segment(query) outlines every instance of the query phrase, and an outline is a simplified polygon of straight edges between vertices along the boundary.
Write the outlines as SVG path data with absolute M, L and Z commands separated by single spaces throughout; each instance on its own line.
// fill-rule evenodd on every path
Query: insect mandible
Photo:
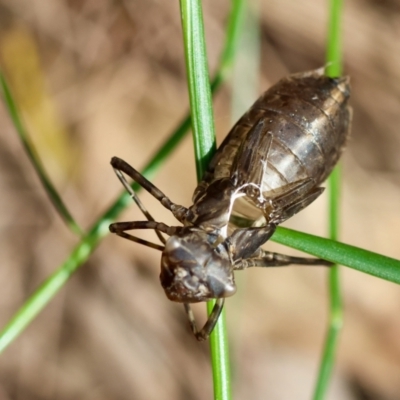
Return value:
M 225 298 L 233 295 L 236 291 L 234 271 L 254 267 L 273 267 L 293 264 L 312 265 L 331 265 L 327 260 L 295 257 L 266 251 L 260 248 L 273 234 L 277 226 L 312 203 L 325 190 L 319 186 L 328 176 L 339 159 L 349 134 L 351 119 L 351 109 L 348 103 L 350 94 L 349 77 L 327 78 L 321 69 L 290 75 L 277 83 L 264 93 L 233 127 L 213 157 L 203 178 L 194 191 L 193 204 L 188 208 L 174 203 L 162 192 L 126 162 L 116 157 L 112 157 L 111 164 L 120 180 L 146 217 L 147 221 L 118 222 L 110 225 L 110 231 L 128 239 L 162 251 L 160 281 L 169 300 L 183 303 L 194 335 L 199 340 L 206 340 L 214 328 L 223 307 Z M 132 178 L 168 209 L 183 226 L 170 226 L 155 221 L 128 184 L 123 173 Z M 198 329 L 189 303 L 201 302 L 216 298 L 216 303 L 203 328 Z M 127 231 L 138 229 L 151 229 L 155 231 L 163 245 L 157 245 L 131 235 Z M 161 232 L 170 236 L 166 241 Z M 252 221 L 243 226 L 242 221 Z

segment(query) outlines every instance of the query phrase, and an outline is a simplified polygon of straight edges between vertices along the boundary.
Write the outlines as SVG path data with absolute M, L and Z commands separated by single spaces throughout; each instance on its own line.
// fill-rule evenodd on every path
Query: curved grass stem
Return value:
M 13 96 L 5 78 L 2 72 L 0 70 L 0 88 L 4 102 L 18 134 L 29 159 L 39 178 L 47 194 L 54 206 L 56 210 L 71 231 L 79 236 L 83 236 L 84 232 L 72 216 L 51 181 L 32 142 L 31 141 L 24 123 Z
M 51 300 L 64 285 L 72 274 L 87 260 L 100 242 L 109 232 L 108 227 L 126 207 L 131 204 L 131 198 L 125 190 L 93 225 L 89 231 L 81 240 L 64 263 L 38 287 L 35 291 L 25 302 L 4 327 L 0 333 L 0 354 L 20 334 L 36 316 Z M 226 78 L 233 62 L 240 21 L 240 9 L 236 6 L 244 0 L 234 0 L 234 6 L 228 24 L 228 28 L 223 51 L 219 67 L 211 85 L 213 93 L 217 90 Z M 150 179 L 170 155 L 188 131 L 191 124 L 190 116 L 186 116 L 173 133 L 166 141 L 142 171 L 143 175 Z M 139 185 L 133 184 L 133 188 L 136 192 L 140 190 Z
M 330 304 L 329 309 L 329 318 L 328 327 L 318 376 L 314 394 L 314 400 L 322 400 L 326 394 L 334 365 L 339 336 L 343 322 L 342 302 L 340 286 L 339 265 L 334 265 L 329 272 L 328 280 Z M 326 75 L 332 77 L 339 77 L 342 73 L 342 47 L 341 32 L 342 0 L 330 0 L 328 34 L 326 60 L 327 64 Z M 328 181 L 329 191 L 329 237 L 333 240 L 337 240 L 339 235 L 339 213 L 340 183 L 340 166 L 336 166 Z

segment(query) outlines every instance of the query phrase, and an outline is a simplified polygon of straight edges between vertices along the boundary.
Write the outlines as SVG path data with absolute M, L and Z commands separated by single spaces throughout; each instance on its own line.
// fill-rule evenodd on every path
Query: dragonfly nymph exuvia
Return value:
M 214 328 L 224 304 L 224 299 L 234 294 L 236 290 L 234 271 L 254 267 L 274 267 L 294 264 L 305 265 L 331 265 L 328 261 L 312 258 L 294 257 L 267 251 L 261 248 L 273 234 L 277 226 L 312 203 L 324 190 L 321 185 L 331 172 L 339 159 L 349 134 L 351 119 L 351 109 L 348 104 L 350 89 L 348 77 L 332 78 L 324 76 L 322 69 L 294 74 L 282 79 L 263 94 L 233 127 L 214 155 L 203 178 L 194 191 L 192 204 L 189 208 L 175 204 L 162 192 L 131 166 L 121 159 L 114 157 L 111 162 L 116 174 L 146 217 L 145 221 L 118 222 L 110 225 L 110 231 L 130 240 L 162 251 L 160 281 L 169 300 L 183 303 L 194 335 L 199 340 L 206 340 Z M 182 225 L 170 226 L 154 220 L 129 185 L 123 174 L 127 175 L 139 184 L 169 210 Z M 216 303 L 203 328 L 198 329 L 189 304 L 211 300 L 216 298 Z M 127 230 L 150 229 L 157 233 L 162 245 L 155 244 L 131 235 Z M 237 221 L 248 221 L 244 225 Z M 170 236 L 166 240 L 162 233 Z

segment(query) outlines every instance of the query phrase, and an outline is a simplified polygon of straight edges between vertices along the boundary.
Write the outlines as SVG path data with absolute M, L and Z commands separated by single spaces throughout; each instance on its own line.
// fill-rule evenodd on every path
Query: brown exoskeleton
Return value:
M 293 264 L 314 265 L 331 265 L 327 261 L 318 259 L 294 257 L 266 251 L 260 248 L 274 233 L 276 226 L 303 209 L 316 199 L 325 190 L 319 186 L 328 176 L 339 159 L 348 136 L 351 119 L 351 110 L 348 104 L 350 90 L 348 78 L 327 78 L 321 70 L 291 75 L 281 80 L 262 95 L 242 118 L 236 123 L 215 154 L 202 180 L 194 191 L 193 205 L 188 208 L 175 204 L 141 174 L 121 159 L 114 157 L 111 163 L 118 177 L 146 216 L 147 221 L 122 222 L 110 225 L 110 231 L 128 239 L 162 250 L 160 280 L 168 299 L 184 304 L 194 334 L 198 340 L 205 340 L 214 328 L 223 306 L 225 297 L 235 294 L 234 271 L 252 267 L 269 267 Z M 183 226 L 170 226 L 154 221 L 128 184 L 122 173 L 126 174 L 138 183 L 170 211 Z M 205 301 L 216 298 L 216 303 L 204 327 L 198 330 L 189 304 Z M 153 244 L 130 235 L 127 231 L 136 229 L 154 229 L 165 246 Z M 232 223 L 249 219 L 256 222 L 249 226 L 232 228 Z M 159 232 L 171 236 L 166 240 Z

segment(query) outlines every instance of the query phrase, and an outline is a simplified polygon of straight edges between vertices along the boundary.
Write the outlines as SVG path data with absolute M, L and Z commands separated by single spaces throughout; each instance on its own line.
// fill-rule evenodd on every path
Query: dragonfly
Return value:
M 274 267 L 292 265 L 332 265 L 329 261 L 313 258 L 295 257 L 264 250 L 262 246 L 271 238 L 277 226 L 308 206 L 324 191 L 322 184 L 339 160 L 349 136 L 352 112 L 349 104 L 350 90 L 349 77 L 330 78 L 324 75 L 323 68 L 289 75 L 270 87 L 235 124 L 214 155 L 202 179 L 194 191 L 192 206 L 186 207 L 174 203 L 165 194 L 125 161 L 117 157 L 112 157 L 111 164 L 117 176 L 145 217 L 144 221 L 117 222 L 110 225 L 110 231 L 124 238 L 161 251 L 161 265 L 160 282 L 169 300 L 183 303 L 192 332 L 198 341 L 206 340 L 214 329 L 224 305 L 225 298 L 232 296 L 236 291 L 234 272 L 252 267 Z M 155 221 L 126 180 L 125 174 L 140 185 L 170 211 L 181 225 L 171 226 Z M 198 328 L 190 304 L 212 300 L 216 300 L 210 315 L 202 328 Z M 162 245 L 153 243 L 132 235 L 129 230 L 154 229 Z

